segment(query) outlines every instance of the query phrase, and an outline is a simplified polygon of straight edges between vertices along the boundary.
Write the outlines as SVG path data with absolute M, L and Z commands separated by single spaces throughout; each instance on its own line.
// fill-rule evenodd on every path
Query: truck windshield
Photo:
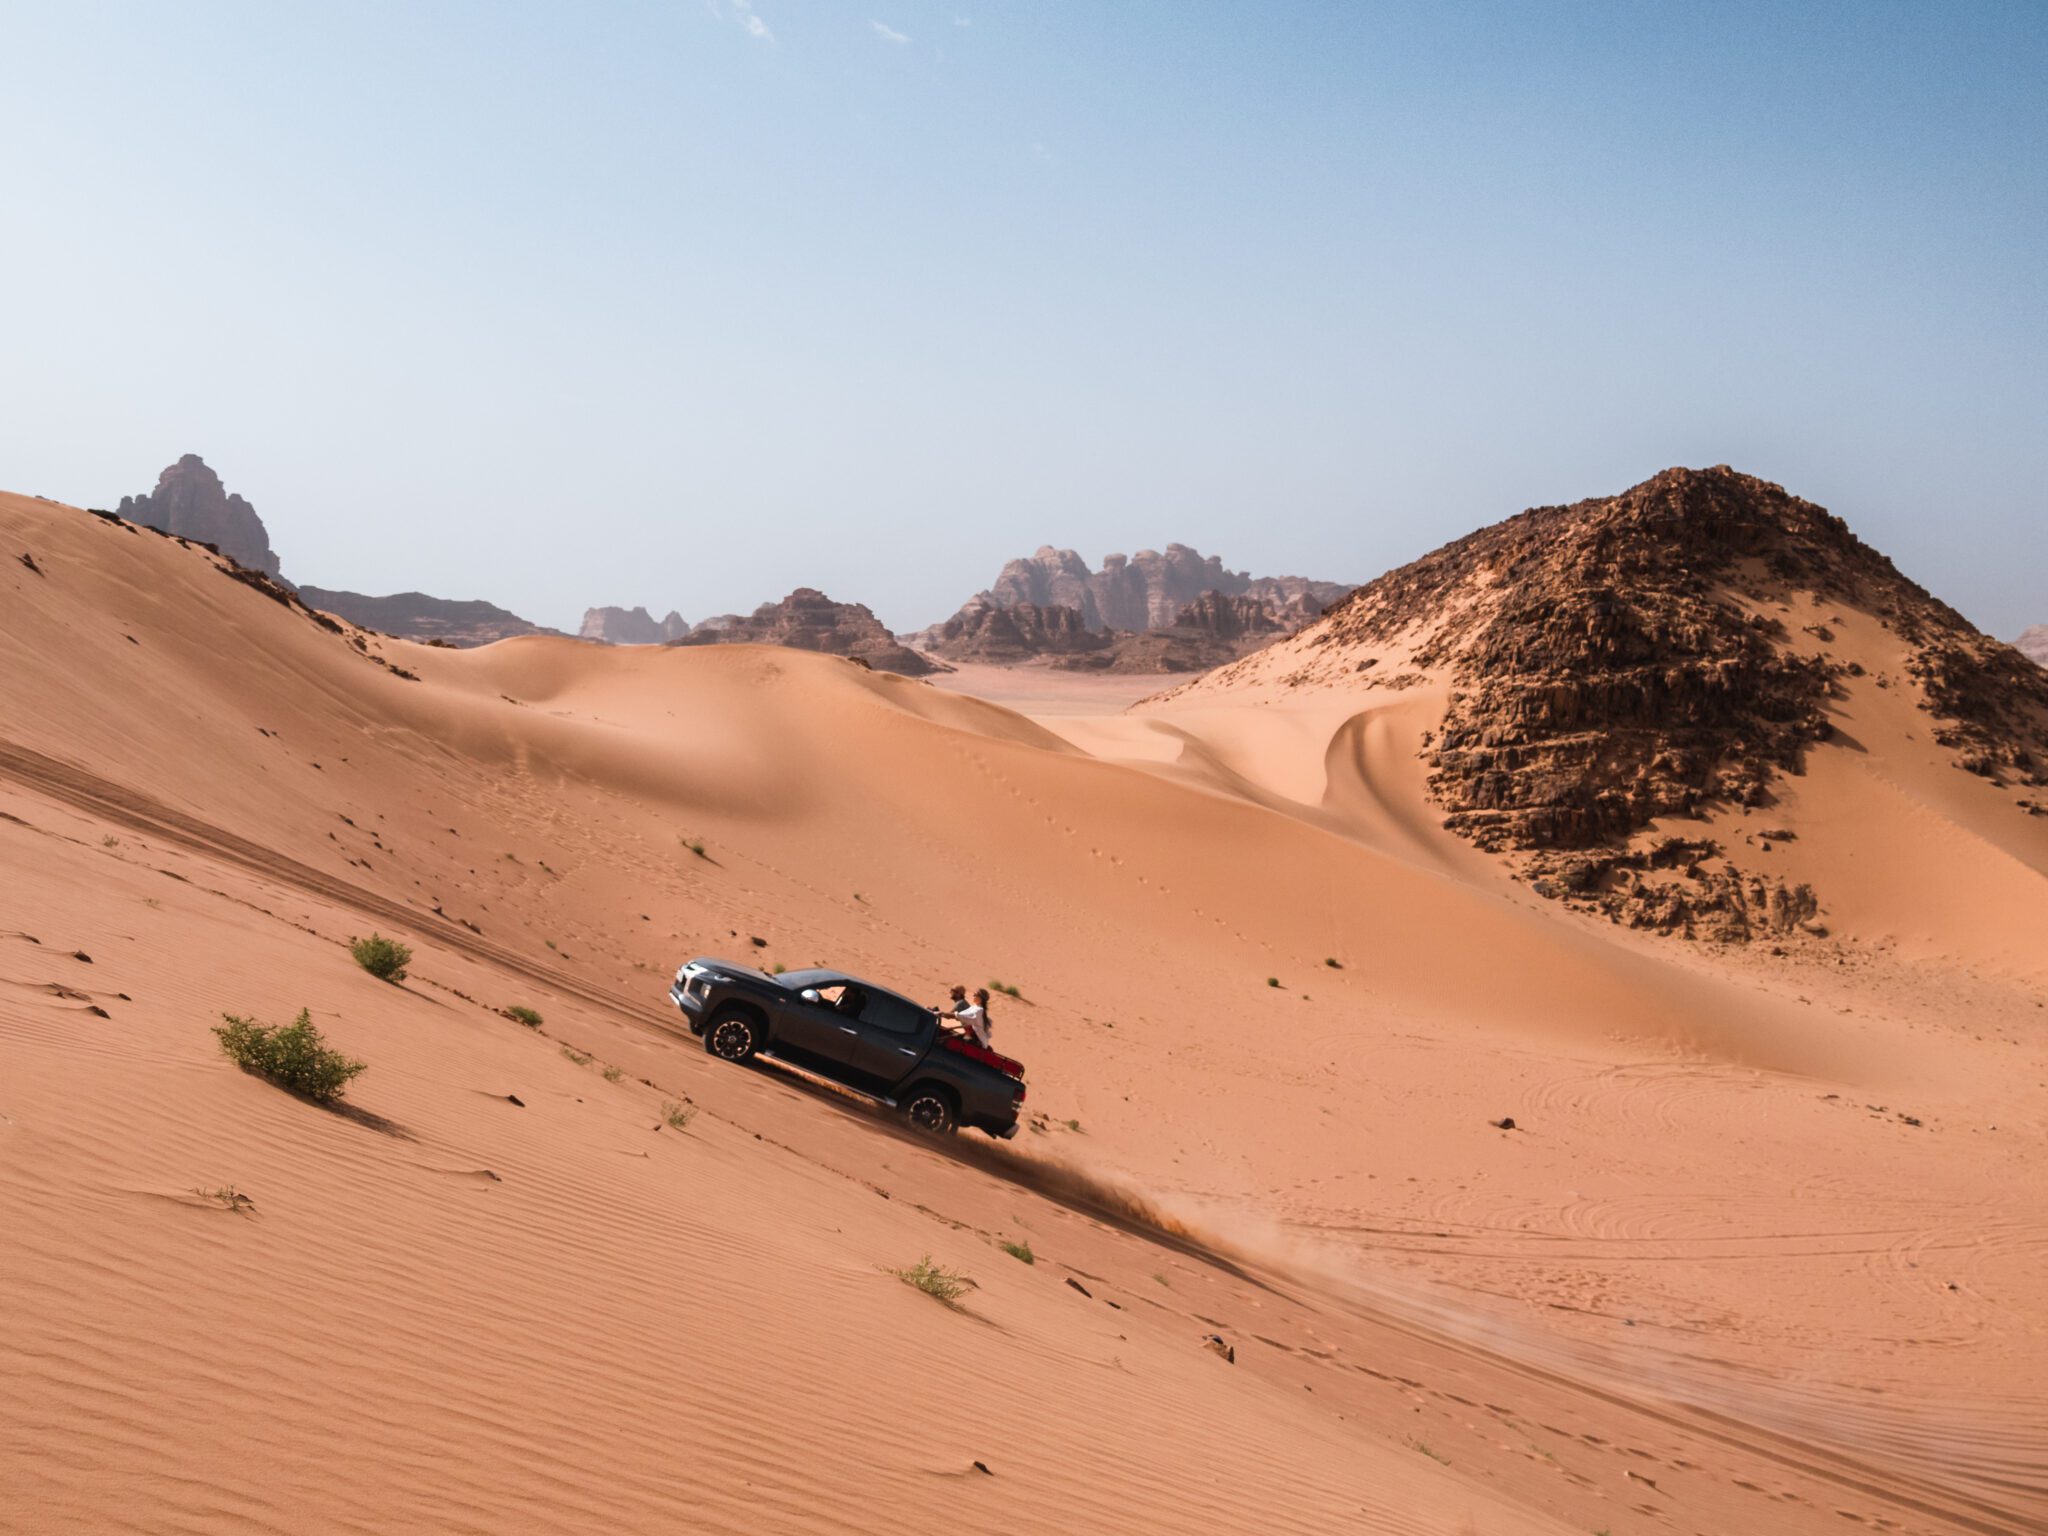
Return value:
M 791 992 L 800 992 L 807 988 L 840 983 L 846 980 L 843 974 L 821 969 L 782 972 L 771 979 Z

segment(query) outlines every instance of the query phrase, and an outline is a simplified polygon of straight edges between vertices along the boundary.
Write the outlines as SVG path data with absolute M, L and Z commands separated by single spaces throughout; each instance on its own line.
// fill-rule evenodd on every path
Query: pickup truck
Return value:
M 757 1059 L 781 1063 L 829 1081 L 897 1111 L 918 1130 L 945 1135 L 965 1124 L 1000 1138 L 1014 1137 L 1026 1091 L 1023 1065 L 945 1027 L 937 1012 L 872 983 L 829 968 L 771 974 L 729 961 L 700 956 L 677 971 L 668 996 L 712 1055 L 737 1064 Z

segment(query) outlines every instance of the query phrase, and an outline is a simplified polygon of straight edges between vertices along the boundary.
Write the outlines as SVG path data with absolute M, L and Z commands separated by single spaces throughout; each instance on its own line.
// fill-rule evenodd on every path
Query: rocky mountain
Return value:
M 1212 591 L 1183 606 L 1168 625 L 1139 632 L 1089 630 L 1074 607 L 1025 603 L 1006 607 L 982 597 L 944 623 L 913 637 L 926 652 L 949 661 L 1008 665 L 1044 660 L 1057 669 L 1133 673 L 1179 673 L 1204 671 L 1235 660 L 1299 626 L 1276 617 L 1267 601 L 1248 595 L 1226 597 Z
M 1061 658 L 1086 657 L 1106 652 L 1115 638 L 1108 632 L 1089 629 L 1078 609 L 1068 605 L 1025 602 L 1004 606 L 985 596 L 973 600 L 951 618 L 913 637 L 925 651 L 952 661 L 1010 665 L 1048 657 Z
M 252 506 L 239 495 L 228 495 L 217 473 L 196 454 L 187 454 L 162 471 L 153 493 L 122 497 L 117 514 L 127 520 L 214 547 L 243 566 L 271 577 L 280 577 L 280 565 L 263 524 Z
M 689 633 L 690 625 L 673 609 L 663 620 L 655 621 L 645 608 L 596 607 L 586 610 L 579 633 L 579 637 L 610 644 L 665 644 L 681 639 Z
M 706 620 L 670 645 L 741 643 L 777 645 L 850 657 L 878 670 L 920 677 L 945 668 L 903 645 L 865 605 L 835 602 L 816 589 L 798 588 L 780 602 L 763 604 L 750 616 L 722 615 Z
M 1171 542 L 1163 553 L 1144 549 L 1133 555 L 1107 554 L 1100 571 L 1093 571 L 1075 551 L 1042 546 L 1032 558 L 1009 560 L 989 590 L 977 596 L 1000 606 L 1068 607 L 1077 610 L 1088 629 L 1138 632 L 1173 625 L 1184 606 L 1211 591 L 1227 597 L 1251 595 L 1279 608 L 1313 598 L 1319 610 L 1351 590 L 1347 584 L 1288 577 L 1255 578 L 1225 569 L 1217 556 L 1204 556 L 1188 546 Z
M 483 600 L 448 600 L 413 591 L 380 596 L 301 585 L 298 594 L 309 606 L 327 612 L 362 628 L 409 639 L 467 647 L 523 635 L 561 633 L 537 625 L 509 611 Z
M 1834 735 L 1829 705 L 1868 675 L 1863 663 L 1840 655 L 1836 630 L 1851 612 L 1871 618 L 1900 674 L 1869 677 L 1871 686 L 1910 688 L 1955 767 L 2014 788 L 2048 783 L 2048 671 L 1978 631 L 1854 536 L 1841 519 L 1764 481 L 1723 468 L 1669 470 L 1618 496 L 1531 510 L 1468 536 L 1363 587 L 1298 636 L 1194 685 L 1225 690 L 1260 677 L 1284 687 L 1447 685 L 1442 723 L 1425 738 L 1430 791 L 1453 833 L 1513 858 L 1542 894 L 1582 900 L 1634 925 L 1732 940 L 1785 931 L 1814 916 L 1815 894 L 1738 867 L 1710 837 L 1672 835 L 1668 822 L 1772 803 L 1772 785 L 1801 770 L 1809 747 Z
M 2036 625 L 2021 634 L 2015 644 L 2020 651 L 2044 667 L 2048 667 L 2048 625 Z

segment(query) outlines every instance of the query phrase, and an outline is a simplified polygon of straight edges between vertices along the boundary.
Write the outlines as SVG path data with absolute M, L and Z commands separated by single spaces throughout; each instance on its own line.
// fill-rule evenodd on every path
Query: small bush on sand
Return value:
M 1270 988 L 1278 988 L 1282 985 L 1277 977 L 1269 976 L 1266 980 L 1266 985 Z
M 1022 1000 L 1021 990 L 1017 986 L 993 980 L 989 982 L 989 987 L 992 992 L 1010 997 L 1014 999 Z
M 304 1009 L 289 1026 L 266 1026 L 238 1016 L 223 1014 L 224 1025 L 213 1028 L 223 1051 L 243 1069 L 316 1102 L 328 1103 L 342 1096 L 349 1081 L 368 1066 L 327 1047 Z
M 1026 1241 L 1016 1243 L 1001 1241 L 998 1245 L 1009 1255 L 1027 1264 L 1035 1264 L 1035 1255 L 1027 1239 Z
M 1341 970 L 1343 968 L 1339 961 L 1334 958 L 1327 958 L 1324 962 L 1325 966 L 1329 968 Z
M 705 845 L 701 839 L 687 839 L 679 837 L 679 840 L 686 849 L 700 859 L 707 857 Z
M 405 979 L 413 951 L 402 943 L 374 934 L 370 937 L 355 939 L 350 946 L 351 955 L 362 968 L 380 979 L 395 982 Z
M 579 1052 L 564 1044 L 561 1049 L 563 1055 L 573 1063 L 580 1067 L 588 1065 L 592 1058 L 588 1055 Z
M 622 1077 L 622 1069 L 612 1064 L 604 1068 L 602 1073 L 604 1080 L 610 1083 L 618 1083 Z
M 521 1005 L 511 1005 L 502 1010 L 505 1016 L 530 1028 L 539 1028 L 543 1023 L 543 1017 L 537 1010 Z
M 956 1272 L 934 1265 L 930 1255 L 925 1255 L 916 1266 L 895 1271 L 898 1279 L 951 1306 L 974 1285 L 972 1281 Z
M 695 1109 L 673 1101 L 664 1101 L 662 1108 L 663 1121 L 669 1128 L 680 1131 L 686 1129 L 697 1113 Z

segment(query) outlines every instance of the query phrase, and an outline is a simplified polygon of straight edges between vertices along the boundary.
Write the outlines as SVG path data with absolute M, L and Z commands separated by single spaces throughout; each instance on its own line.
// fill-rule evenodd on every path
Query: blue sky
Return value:
M 1615 492 L 1670 464 L 1734 463 L 1824 504 L 1994 633 L 2048 620 L 2048 312 L 2048 12 L 2036 5 L 1444 5 L 685 0 L 666 3 L 0 4 L 0 487 L 109 506 L 183 452 L 198 451 L 263 512 L 290 576 L 328 586 L 486 597 L 571 629 L 587 604 L 636 603 L 698 619 L 816 584 L 907 629 L 943 616 L 1013 556 L 1050 541 L 1098 556 L 1181 539 L 1257 572 L 1362 579 L 1525 506 Z

